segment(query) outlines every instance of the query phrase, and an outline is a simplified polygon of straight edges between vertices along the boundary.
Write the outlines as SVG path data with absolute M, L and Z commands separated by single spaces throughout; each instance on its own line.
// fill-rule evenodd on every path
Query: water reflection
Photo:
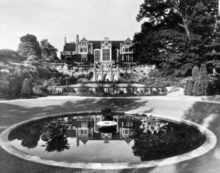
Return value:
M 31 148 L 35 148 L 38 144 L 38 142 L 40 138 L 42 131 L 43 133 L 44 126 L 46 122 L 42 123 L 32 123 L 28 125 L 23 126 L 18 129 L 15 130 L 10 133 L 8 138 L 9 138 L 10 141 L 16 140 L 15 139 L 23 141 L 21 143 L 21 145 L 24 147 Z
M 121 116 L 115 116 L 117 115 L 113 116 L 113 121 L 117 122 L 117 125 L 113 127 L 109 127 L 107 128 L 98 126 L 97 123 L 103 118 L 100 116 L 80 117 L 71 117 L 67 119 L 67 121 L 69 125 L 69 127 L 67 131 L 67 135 L 70 137 L 76 137 L 77 139 L 77 146 L 79 146 L 80 142 L 84 144 L 85 144 L 90 140 L 97 140 L 104 141 L 104 143 L 109 143 L 109 141 L 114 140 L 124 140 L 127 142 L 133 140 L 129 137 L 133 133 L 134 125 L 132 121 L 131 121 L 129 117 Z
M 134 132 L 131 137 L 134 141 L 134 146 L 132 147 L 134 155 L 140 157 L 141 161 L 147 161 L 152 160 L 161 159 L 178 155 L 191 151 L 202 145 L 205 141 L 205 136 L 202 134 L 196 129 L 189 126 L 178 124 L 176 124 L 169 122 L 169 124 L 166 128 L 166 130 L 162 130 L 158 133 L 151 134 L 149 130 L 149 132 L 145 133 L 142 129 L 137 126 L 135 127 Z
M 88 116 L 66 117 L 54 119 L 47 121 L 32 123 L 28 125 L 24 125 L 17 130 L 12 131 L 9 136 L 9 140 L 12 141 L 16 139 L 22 141 L 21 144 L 23 147 L 32 148 L 36 147 L 40 138 L 46 142 L 44 146 L 48 152 L 53 151 L 57 151 L 59 152 L 65 149 L 69 149 L 68 145 L 69 146 L 67 138 L 77 138 L 77 142 L 76 146 L 80 146 L 80 143 L 86 144 L 90 140 L 99 140 L 109 144 L 109 140 L 125 140 L 128 144 L 132 140 L 130 136 L 133 132 L 134 124 L 130 117 L 122 116 L 116 116 L 118 115 L 113 116 L 113 120 L 117 122 L 117 125 L 114 127 L 102 128 L 96 124 L 102 119 L 102 115 L 95 115 L 93 116 Z
M 66 150 L 64 149 L 69 149 L 69 146 L 67 138 L 66 132 L 68 128 L 68 126 L 66 122 L 59 119 L 58 120 L 54 120 L 48 123 L 48 124 L 46 127 L 46 133 L 45 131 L 43 135 L 42 133 L 42 139 L 47 142 L 46 143 L 46 144 L 41 146 L 46 147 L 45 149 L 47 152 L 51 152 L 55 151 L 60 152 Z
M 47 152 L 52 153 L 64 153 L 69 150 L 76 153 L 79 152 L 82 156 L 73 157 L 70 159 L 75 159 L 80 157 L 84 157 L 81 161 L 89 161 L 84 159 L 98 157 L 103 160 L 102 154 L 107 151 L 107 146 L 114 154 L 114 159 L 108 159 L 115 162 L 115 153 L 119 155 L 124 155 L 122 162 L 128 161 L 128 156 L 132 157 L 133 161 L 137 158 L 142 161 L 152 160 L 165 158 L 185 153 L 199 147 L 205 141 L 205 137 L 197 130 L 191 127 L 179 124 L 169 123 L 166 129 L 153 134 L 149 132 L 145 133 L 140 127 L 142 123 L 141 121 L 142 117 L 121 116 L 117 115 L 113 115 L 113 121 L 117 122 L 116 126 L 105 128 L 98 126 L 96 123 L 103 119 L 101 115 L 90 115 L 86 116 L 76 116 L 59 118 L 28 124 L 20 127 L 9 134 L 9 140 L 12 141 L 16 140 L 21 141 L 21 146 L 28 149 L 41 148 Z M 94 145 L 103 148 L 103 151 L 94 151 Z M 115 146 L 115 142 L 120 142 L 116 144 L 121 147 L 120 151 L 116 151 L 117 146 Z M 129 148 L 125 148 L 123 142 L 127 142 Z M 125 156 L 125 152 L 132 152 L 129 154 Z M 98 158 L 92 160 L 97 160 L 100 162 Z M 91 153 L 95 152 L 96 156 Z M 101 146 L 101 142 L 105 147 Z M 85 154 L 81 152 L 89 152 Z M 58 159 L 62 157 L 57 156 Z M 37 152 L 40 149 L 36 149 Z

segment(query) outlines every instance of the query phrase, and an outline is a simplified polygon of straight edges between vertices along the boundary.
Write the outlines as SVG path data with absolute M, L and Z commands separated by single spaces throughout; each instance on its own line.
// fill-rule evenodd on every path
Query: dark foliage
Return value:
M 43 130 L 43 124 L 35 123 L 31 123 L 31 124 L 21 127 L 20 128 L 13 131 L 9 134 L 9 140 L 11 141 L 17 139 L 17 140 L 21 140 L 21 145 L 29 149 L 31 148 L 35 148 L 38 144 L 38 142 L 40 138 L 40 136 Z
M 46 133 L 44 138 L 45 138 L 47 142 L 46 143 L 44 146 L 47 147 L 44 149 L 48 152 L 52 152 L 54 151 L 61 152 L 65 150 L 65 149 L 69 149 L 69 146 L 66 134 L 68 127 L 67 123 L 61 120 L 54 120 L 48 124 Z
M 26 35 L 21 37 L 20 39 L 21 43 L 19 44 L 18 51 L 19 54 L 27 57 L 30 55 L 37 55 L 35 56 L 41 57 L 41 49 L 38 41 L 37 40 L 36 36 L 28 34 Z
M 184 88 L 184 94 L 187 95 L 192 96 L 193 94 L 194 84 L 194 80 L 192 79 L 188 79 L 186 82 L 186 84 Z
M 7 49 L 4 49 L 0 50 L 0 62 L 2 62 L 6 64 L 13 63 L 11 62 L 19 63 L 27 58 L 22 56 L 21 56 L 15 51 Z
M 182 154 L 189 151 L 189 147 L 192 150 L 196 148 L 202 144 L 205 140 L 205 137 L 200 134 L 199 133 L 196 129 L 189 127 L 181 126 L 179 123 L 178 125 L 170 122 L 169 123 L 166 127 L 166 130 L 162 130 L 157 133 L 152 133 L 149 131 L 144 133 L 143 129 L 139 128 L 139 126 L 136 126 L 133 133 L 132 137 L 134 140 L 134 146 L 132 147 L 134 155 L 140 157 L 141 161 L 146 161 L 158 159 L 162 159 L 167 157 L 171 157 L 177 155 Z M 195 134 L 199 134 L 197 135 L 195 137 Z M 141 126 L 141 122 L 139 122 L 140 124 Z
M 194 66 L 192 70 L 192 77 L 195 79 L 199 77 L 199 67 L 198 66 Z
M 209 79 L 205 64 L 202 64 L 201 69 L 200 67 L 199 77 L 195 79 L 194 89 L 193 90 L 193 94 L 196 96 L 200 96 L 209 95 L 212 93 L 209 93 L 211 89 L 210 90 L 211 84 L 210 79 Z
M 102 115 L 104 120 L 111 121 L 113 120 L 113 112 L 111 108 L 104 108 L 106 109 L 102 109 L 101 112 Z
M 218 4 L 217 0 L 194 0 L 190 1 L 181 0 L 177 1 L 173 0 L 167 0 L 163 1 L 159 0 L 151 1 L 153 0 L 145 0 L 143 4 L 141 5 L 139 13 L 137 16 L 137 21 L 140 21 L 146 18 L 149 19 L 142 24 L 141 32 L 135 34 L 133 40 L 134 44 L 133 48 L 136 59 L 142 64 L 155 65 L 157 68 L 162 70 L 164 75 L 169 76 L 185 77 L 191 75 L 192 68 L 196 65 L 209 61 L 220 59 L 220 50 L 219 27 L 217 22 Z
M 48 40 L 49 39 L 44 39 L 40 41 L 40 49 L 41 47 L 42 57 L 43 61 L 52 62 L 59 61 L 58 57 L 57 56 L 57 52 L 58 50 L 52 45 L 51 44 Z

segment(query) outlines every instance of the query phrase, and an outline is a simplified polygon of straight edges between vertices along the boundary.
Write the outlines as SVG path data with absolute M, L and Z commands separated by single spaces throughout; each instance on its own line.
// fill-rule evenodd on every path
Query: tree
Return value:
M 150 0 L 146 0 L 141 6 L 139 13 L 137 16 L 137 22 L 147 18 L 147 21 L 142 24 L 141 32 L 134 34 L 134 45 L 133 47 L 135 56 L 141 64 L 145 64 L 154 65 L 158 68 L 162 69 L 164 73 L 163 75 L 186 76 L 191 75 L 191 71 L 195 64 L 201 63 L 215 59 L 219 59 L 220 55 L 217 58 L 217 54 L 213 54 L 213 50 L 220 50 L 220 43 L 217 37 L 219 34 L 219 27 L 216 22 L 218 10 L 218 2 L 215 0 Z
M 35 55 L 39 57 L 41 56 L 41 51 L 39 43 L 37 40 L 36 36 L 28 34 L 26 35 L 21 37 L 20 39 L 21 43 L 19 44 L 18 51 L 19 54 L 27 57 L 30 55 Z
M 25 58 L 21 56 L 15 51 L 8 49 L 4 49 L 0 50 L 0 62 L 6 63 L 7 64 L 13 62 L 19 63 L 20 62 L 23 60 L 25 60 Z
M 47 141 L 45 145 L 42 145 L 46 147 L 45 150 L 48 152 L 52 152 L 54 151 L 61 152 L 65 150 L 70 148 L 68 142 L 66 132 L 68 128 L 68 126 L 66 122 L 59 120 L 55 120 L 57 121 L 53 121 L 48 124 L 46 133 L 44 138 L 45 138 L 46 142 Z
M 21 145 L 24 147 L 28 148 L 28 149 L 37 147 L 38 143 L 39 139 L 40 141 L 41 133 L 42 133 L 44 129 L 45 123 L 39 122 L 41 123 L 31 123 L 31 124 L 20 127 L 19 126 L 19 130 L 12 131 L 12 134 L 11 132 L 8 138 L 10 142 L 11 141 L 18 139 L 17 140 L 21 141 Z
M 58 59 L 57 56 L 56 52 L 58 51 L 54 46 L 49 43 L 48 39 L 43 39 L 42 41 L 41 39 L 40 45 L 42 53 L 42 56 L 43 60 L 54 61 Z

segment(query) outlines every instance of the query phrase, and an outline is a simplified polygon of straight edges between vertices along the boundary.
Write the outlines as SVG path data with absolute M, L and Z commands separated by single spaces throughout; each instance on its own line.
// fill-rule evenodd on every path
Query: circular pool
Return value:
M 59 115 L 53 115 L 49 117 L 44 117 L 23 122 L 10 127 L 3 132 L 0 137 L 1 146 L 7 151 L 12 154 L 27 160 L 50 165 L 75 168 L 102 169 L 116 169 L 137 168 L 150 167 L 174 163 L 194 158 L 206 153 L 214 147 L 216 142 L 216 137 L 211 131 L 197 124 L 181 119 L 175 119 L 168 117 L 155 115 L 151 117 L 143 114 L 115 112 L 114 117 L 115 126 L 110 128 L 102 128 L 98 126 L 101 116 L 100 112 L 75 112 Z M 153 128 L 150 128 L 149 117 L 151 118 L 150 122 L 154 124 Z M 143 123 L 146 118 L 148 120 L 144 128 Z M 159 129 L 153 129 L 156 125 Z

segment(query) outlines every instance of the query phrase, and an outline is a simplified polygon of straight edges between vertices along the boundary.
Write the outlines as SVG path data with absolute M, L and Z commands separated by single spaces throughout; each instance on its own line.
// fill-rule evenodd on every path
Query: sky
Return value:
M 78 33 L 80 40 L 84 37 L 89 40 L 104 40 L 104 37 L 109 37 L 110 40 L 124 40 L 129 37 L 132 39 L 135 33 L 140 31 L 142 22 L 137 22 L 136 17 L 139 11 L 140 6 L 145 0 L 61 0 L 0 0 L 0 49 L 6 49 L 17 50 L 20 42 L 20 37 L 29 34 L 35 35 L 39 41 L 44 39 L 48 39 L 50 43 L 58 49 L 58 57 L 64 46 L 64 39 L 66 36 L 67 42 L 75 41 L 76 37 Z

